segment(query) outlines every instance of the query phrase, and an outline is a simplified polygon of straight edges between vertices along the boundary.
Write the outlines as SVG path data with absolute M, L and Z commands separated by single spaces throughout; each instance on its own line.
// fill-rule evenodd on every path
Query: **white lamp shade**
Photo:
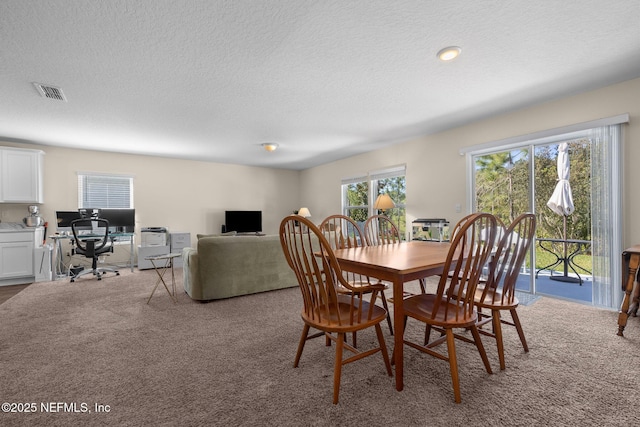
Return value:
M 395 208 L 395 204 L 388 194 L 384 193 L 385 194 L 380 194 L 377 198 L 374 204 L 374 209 L 379 210 L 384 210 L 388 209 Z
M 298 215 L 306 218 L 307 217 L 311 217 L 311 214 L 308 208 L 307 207 L 303 207 L 298 210 Z

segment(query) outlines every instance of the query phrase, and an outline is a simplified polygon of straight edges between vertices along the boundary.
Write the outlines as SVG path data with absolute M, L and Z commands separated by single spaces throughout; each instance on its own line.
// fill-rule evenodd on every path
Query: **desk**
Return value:
M 558 281 L 582 284 L 583 280 L 575 268 L 578 268 L 590 274 L 592 273 L 581 267 L 574 262 L 575 256 L 581 254 L 586 246 L 592 243 L 585 240 L 538 238 L 537 240 L 540 247 L 545 251 L 555 256 L 556 260 L 550 264 L 537 270 L 535 276 L 537 279 L 539 271 L 550 269 L 563 263 L 563 274 L 554 276 L 551 269 L 550 279 Z M 562 253 L 559 255 L 554 249 L 554 244 L 562 243 Z M 573 277 L 568 275 L 569 268 L 575 273 L 577 277 Z M 569 253 L 565 246 L 571 245 L 574 249 Z M 547 242 L 549 246 L 542 245 Z
M 171 253 L 167 254 L 154 255 L 144 258 L 151 262 L 156 273 L 157 273 L 158 277 L 152 292 L 147 302 L 148 305 L 159 284 L 162 283 L 164 287 L 174 303 L 177 303 L 176 297 L 175 278 L 173 265 L 174 263 L 174 259 L 182 255 L 179 253 Z M 164 279 L 164 275 L 167 269 L 171 269 L 171 283 L 172 291 L 170 291 Z
M 636 245 L 623 251 L 622 256 L 622 287 L 625 293 L 619 313 L 618 322 L 618 330 L 617 335 L 622 337 L 629 315 L 636 316 L 640 302 L 640 287 L 636 281 L 638 269 L 640 265 L 640 245 Z M 635 293 L 632 299 L 632 294 L 635 283 L 636 285 Z
M 48 237 L 54 240 L 54 250 L 53 259 L 55 260 L 54 279 L 57 279 L 68 276 L 63 262 L 62 245 L 62 241 L 66 239 L 73 239 L 73 235 L 56 234 Z M 130 244 L 130 260 L 129 265 L 132 273 L 134 270 L 134 243 L 135 233 L 110 233 L 109 236 L 114 238 L 116 241 L 129 240 Z M 83 238 L 90 238 L 103 237 L 103 235 L 86 234 L 79 237 Z
M 450 243 L 412 241 L 394 244 L 335 250 L 335 255 L 342 269 L 388 281 L 393 283 L 394 335 L 394 348 L 396 375 L 396 389 L 400 392 L 403 388 L 403 341 L 404 323 L 403 300 L 403 287 L 404 283 L 434 275 L 441 274 L 450 248 Z

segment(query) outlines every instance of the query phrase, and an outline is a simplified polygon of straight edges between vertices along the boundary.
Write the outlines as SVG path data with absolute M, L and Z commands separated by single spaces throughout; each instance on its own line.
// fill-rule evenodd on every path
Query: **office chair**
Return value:
M 99 255 L 109 252 L 114 252 L 113 239 L 109 237 L 109 224 L 108 220 L 100 218 L 84 218 L 72 221 L 71 226 L 74 238 L 74 248 L 72 248 L 72 254 L 78 253 L 92 259 L 92 268 L 86 268 L 80 272 L 72 275 L 70 281 L 73 282 L 79 277 L 90 274 L 101 280 L 102 273 L 113 272 L 117 275 L 120 275 L 118 271 L 114 269 L 105 267 L 97 267 Z M 81 230 L 92 229 L 93 223 L 97 223 L 98 227 L 104 230 L 104 234 L 100 236 L 83 237 L 80 233 Z

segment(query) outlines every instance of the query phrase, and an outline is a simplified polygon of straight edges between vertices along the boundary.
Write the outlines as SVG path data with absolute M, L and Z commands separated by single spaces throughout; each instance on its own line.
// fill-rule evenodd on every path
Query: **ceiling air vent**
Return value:
M 34 85 L 37 89 L 41 96 L 51 99 L 63 101 L 67 101 L 63 93 L 61 88 L 42 84 L 33 82 Z

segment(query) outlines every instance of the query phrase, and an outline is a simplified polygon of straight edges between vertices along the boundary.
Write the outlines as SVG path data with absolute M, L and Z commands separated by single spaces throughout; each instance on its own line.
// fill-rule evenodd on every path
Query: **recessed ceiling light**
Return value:
M 437 57 L 441 60 L 446 62 L 454 59 L 459 56 L 461 52 L 461 48 L 456 46 L 450 46 L 440 50 L 437 54 Z
M 262 146 L 265 150 L 271 152 L 275 151 L 278 147 L 278 144 L 274 143 L 263 143 Z

